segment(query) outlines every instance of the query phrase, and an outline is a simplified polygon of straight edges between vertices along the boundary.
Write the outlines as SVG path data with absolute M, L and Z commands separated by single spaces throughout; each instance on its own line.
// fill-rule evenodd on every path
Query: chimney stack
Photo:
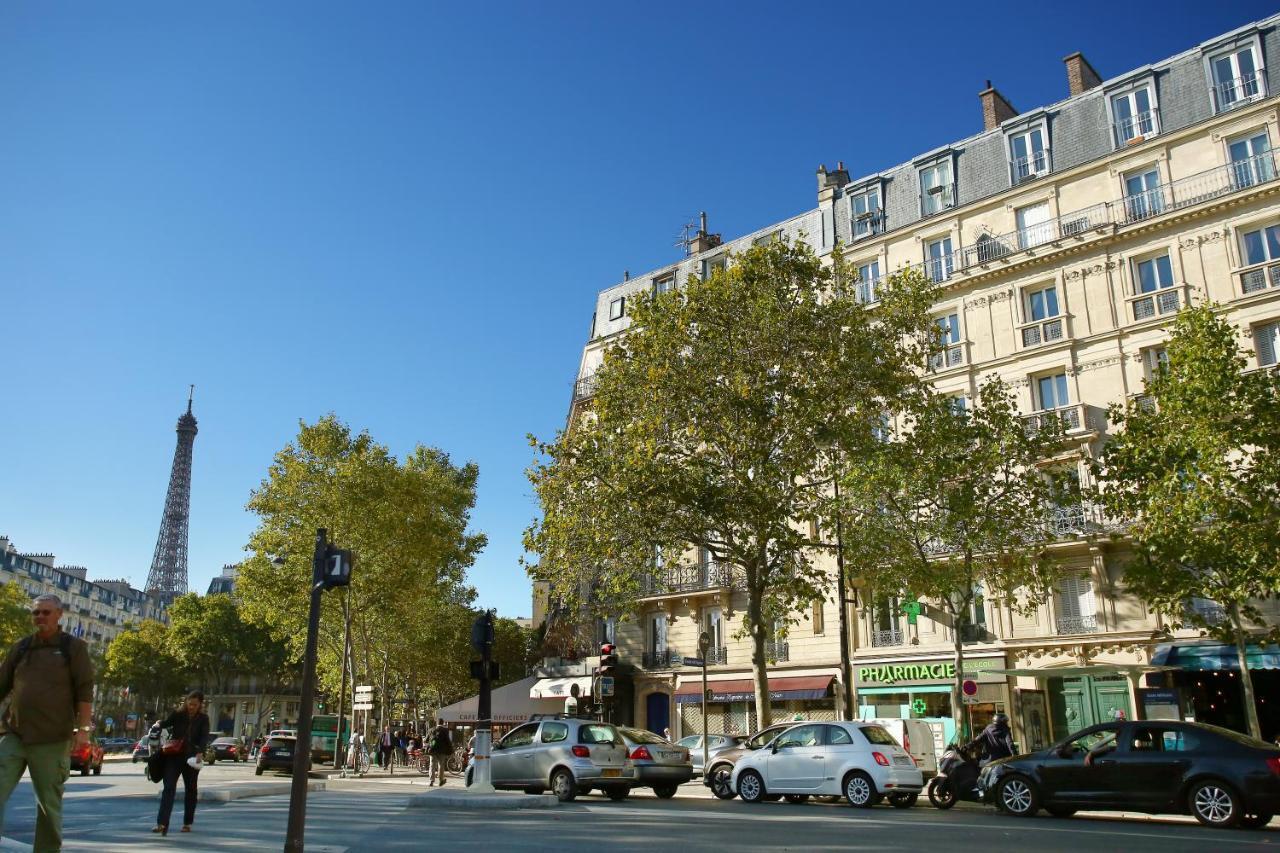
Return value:
M 991 80 L 987 80 L 985 89 L 979 95 L 983 114 L 984 130 L 991 130 L 997 128 L 1005 121 L 1018 115 L 1018 112 L 1000 92 L 992 86 Z
M 817 169 L 818 193 L 818 200 L 820 204 L 831 200 L 837 190 L 848 184 L 850 180 L 848 172 L 843 161 L 838 161 L 836 168 L 828 173 L 824 163 Z
M 720 234 L 707 234 L 707 216 L 704 211 L 700 215 L 700 227 L 689 244 L 689 254 L 697 254 L 714 248 L 722 244 L 722 238 Z
M 1066 66 L 1069 91 L 1071 96 L 1075 96 L 1101 85 L 1102 79 L 1081 52 L 1075 52 L 1063 59 Z

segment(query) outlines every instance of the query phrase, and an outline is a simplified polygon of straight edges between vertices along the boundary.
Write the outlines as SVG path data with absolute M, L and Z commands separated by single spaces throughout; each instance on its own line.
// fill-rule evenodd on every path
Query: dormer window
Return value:
M 1233 45 L 1229 48 L 1209 56 L 1208 60 L 1211 82 L 1214 111 L 1220 113 L 1262 98 L 1266 96 L 1265 71 L 1255 36 L 1249 43 Z
M 1050 172 L 1051 160 L 1046 126 L 1042 123 L 1013 134 L 1009 137 L 1009 144 L 1012 184 L 1015 185 Z
M 884 229 L 884 213 L 882 208 L 880 188 L 877 184 L 859 189 L 850 194 L 850 210 L 852 226 L 852 238 L 856 240 L 882 233 Z
M 921 192 L 921 212 L 923 216 L 931 215 L 954 206 L 956 202 L 955 183 L 951 160 L 947 159 L 922 168 L 919 173 Z
M 1116 148 L 1141 142 L 1159 132 L 1158 110 L 1156 104 L 1153 86 L 1148 81 L 1137 86 L 1110 96 L 1109 105 L 1111 113 L 1113 132 L 1113 141 Z
M 610 301 L 609 312 L 609 320 L 614 321 L 622 319 L 625 314 L 625 309 L 626 297 L 620 297 Z

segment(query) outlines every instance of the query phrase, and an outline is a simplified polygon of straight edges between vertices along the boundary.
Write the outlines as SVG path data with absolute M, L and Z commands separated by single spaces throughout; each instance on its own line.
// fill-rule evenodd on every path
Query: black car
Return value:
M 1152 813 L 1189 813 L 1206 826 L 1259 828 L 1266 825 L 1280 808 L 1280 748 L 1217 726 L 1176 721 L 1152 720 L 1108 723 L 1089 727 L 1044 750 L 991 762 L 980 772 L 977 785 L 984 800 L 1010 815 L 1030 816 L 1043 806 L 1053 816 L 1068 817 L 1078 810 L 1119 810 Z
M 248 751 L 241 739 L 234 737 L 220 737 L 213 740 L 206 749 L 206 762 L 212 764 L 218 760 L 243 761 L 248 761 Z
M 269 769 L 289 772 L 293 771 L 293 762 L 298 740 L 294 737 L 275 736 L 269 737 L 258 753 L 257 762 L 255 771 L 256 775 L 262 775 L 264 771 Z

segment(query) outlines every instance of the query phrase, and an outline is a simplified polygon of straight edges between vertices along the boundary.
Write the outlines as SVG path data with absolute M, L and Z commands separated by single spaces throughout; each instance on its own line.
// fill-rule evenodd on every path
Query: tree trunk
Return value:
M 964 742 L 972 738 L 972 733 L 968 731 L 965 721 L 962 687 L 964 676 L 963 663 L 964 659 L 961 617 L 953 611 L 952 616 L 953 647 L 955 676 L 951 686 L 953 718 L 959 742 Z
M 1229 610 L 1240 672 L 1244 703 L 1249 732 L 1251 736 L 1258 739 L 1262 738 L 1252 677 L 1247 664 L 1247 639 L 1238 603 L 1233 601 L 1229 606 Z
M 767 662 L 765 652 L 766 635 L 762 611 L 762 594 L 755 585 L 749 582 L 748 623 L 752 644 L 752 663 L 757 722 L 756 732 L 771 725 L 771 706 L 769 695 L 767 676 Z

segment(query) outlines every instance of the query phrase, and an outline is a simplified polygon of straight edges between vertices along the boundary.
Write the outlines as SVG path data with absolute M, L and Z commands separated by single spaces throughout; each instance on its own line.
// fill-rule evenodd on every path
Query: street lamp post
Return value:
M 334 768 L 339 769 L 343 767 L 345 755 L 342 746 L 342 735 L 345 716 L 345 712 L 350 624 L 350 605 L 349 600 L 350 594 L 349 590 L 343 595 L 344 629 L 341 667 L 340 690 L 338 704 L 338 716 L 334 750 Z
M 840 502 L 839 473 L 833 479 L 836 516 L 836 557 L 838 577 L 840 655 L 841 677 L 843 688 L 844 719 L 853 720 L 853 685 L 852 687 L 848 618 L 848 602 L 846 598 L 846 583 L 842 536 L 842 510 Z
M 707 685 L 707 654 L 709 650 L 711 640 L 708 632 L 702 631 L 699 637 L 699 643 L 702 677 L 702 733 L 703 761 L 702 765 L 704 778 L 708 768 L 709 753 L 708 744 L 708 708 Z

